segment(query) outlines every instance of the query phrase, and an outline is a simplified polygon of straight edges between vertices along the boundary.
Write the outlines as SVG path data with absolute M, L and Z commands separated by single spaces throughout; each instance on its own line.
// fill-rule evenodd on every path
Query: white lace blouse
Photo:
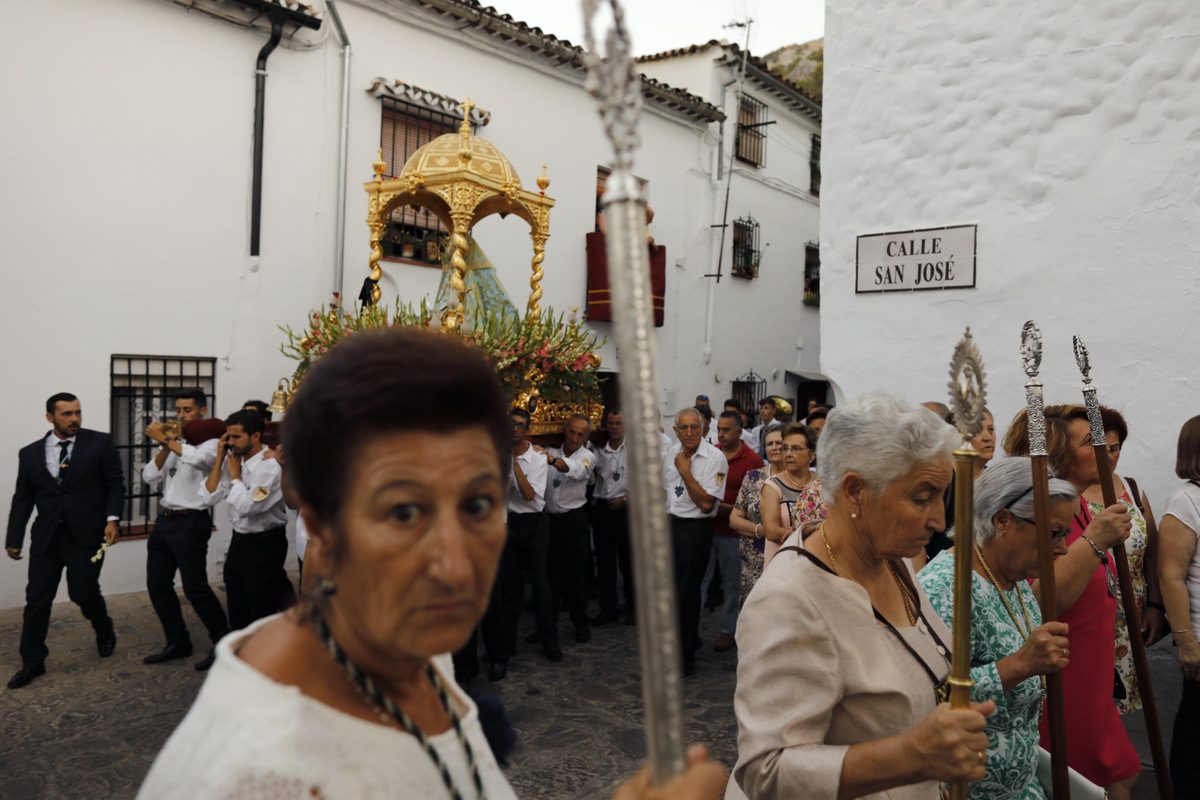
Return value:
M 314 800 L 394 798 L 449 798 L 449 794 L 429 756 L 410 734 L 344 714 L 303 694 L 296 687 L 277 684 L 235 655 L 241 643 L 275 617 L 269 617 L 242 631 L 226 636 L 217 646 L 217 659 L 192 707 L 159 754 L 137 797 L 239 800 Z M 475 705 L 455 683 L 449 654 L 432 659 L 472 746 L 488 800 L 517 800 L 495 760 L 481 729 Z M 428 738 L 447 765 L 457 787 L 466 800 L 476 797 L 463 749 L 452 729 Z

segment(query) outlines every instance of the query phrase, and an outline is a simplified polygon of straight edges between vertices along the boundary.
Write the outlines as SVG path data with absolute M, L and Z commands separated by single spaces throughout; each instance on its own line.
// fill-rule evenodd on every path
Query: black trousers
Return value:
M 563 513 L 549 515 L 549 576 L 551 592 L 554 599 L 555 621 L 558 616 L 559 602 L 565 599 L 572 623 L 578 628 L 587 628 L 589 623 L 587 611 L 590 565 L 590 541 L 588 516 L 586 505 Z
M 205 626 L 214 645 L 229 629 L 224 610 L 209 583 L 207 573 L 207 547 L 212 528 L 210 511 L 203 511 L 184 516 L 159 516 L 147 544 L 147 591 L 162 626 L 168 644 L 190 645 L 190 640 L 174 584 L 175 572 L 179 573 L 185 595 Z
M 547 574 L 548 536 L 547 514 L 539 513 L 509 513 L 508 532 L 490 602 L 481 626 L 486 653 L 495 661 L 505 661 L 516 654 L 517 631 L 524 598 L 524 577 L 527 569 L 532 583 L 537 632 L 543 645 L 557 645 L 558 641 Z
M 223 572 L 231 630 L 238 630 L 246 627 L 255 621 L 275 613 L 285 606 L 289 595 L 294 603 L 295 592 L 284 568 L 288 547 L 285 527 L 281 526 L 261 533 L 233 533 Z
M 598 602 L 602 613 L 615 615 L 618 604 L 616 585 L 618 568 L 622 579 L 623 597 L 630 613 L 635 610 L 634 593 L 634 576 L 632 568 L 631 547 L 627 506 L 615 511 L 609 508 L 607 500 L 597 499 L 594 510 L 592 535 L 597 567 Z
M 1174 723 L 1169 760 L 1169 768 L 1176 798 L 1180 800 L 1195 800 L 1200 797 L 1200 749 L 1200 681 L 1184 678 L 1180 703 Z
M 702 601 L 700 588 L 710 555 L 713 535 L 711 518 L 688 519 L 671 516 L 670 520 L 673 551 L 675 584 L 678 608 L 683 665 L 685 669 L 694 666 L 695 653 L 700 647 L 699 626 Z
M 60 524 L 51 539 L 49 548 L 43 554 L 30 552 L 25 605 L 19 651 L 25 668 L 43 664 L 49 652 L 45 643 L 54 599 L 65 567 L 70 600 L 80 607 L 84 617 L 88 619 L 98 637 L 107 636 L 113 632 L 113 622 L 109 616 L 99 585 L 99 577 L 103 561 L 91 562 L 103 539 L 97 537 L 95 548 L 82 548 L 76 543 L 65 522 Z

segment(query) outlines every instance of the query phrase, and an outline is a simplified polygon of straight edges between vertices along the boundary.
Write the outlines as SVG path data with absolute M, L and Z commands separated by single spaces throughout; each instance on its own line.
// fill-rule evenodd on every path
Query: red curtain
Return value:
M 613 317 L 607 262 L 606 244 L 604 234 L 593 232 L 586 234 L 587 269 L 588 281 L 587 319 L 595 321 L 612 321 Z M 655 327 L 663 327 L 665 300 L 665 246 L 650 247 L 650 281 Z

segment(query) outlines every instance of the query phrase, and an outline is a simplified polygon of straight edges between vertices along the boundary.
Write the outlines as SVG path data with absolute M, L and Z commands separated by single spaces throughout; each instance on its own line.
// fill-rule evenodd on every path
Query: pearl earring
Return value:
M 851 513 L 851 519 L 857 519 L 857 513 Z

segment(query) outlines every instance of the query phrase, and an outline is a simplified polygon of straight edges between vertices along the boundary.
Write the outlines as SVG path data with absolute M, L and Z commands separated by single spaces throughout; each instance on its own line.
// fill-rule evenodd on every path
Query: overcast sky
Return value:
M 824 36 L 824 0 L 621 0 L 633 41 L 634 52 L 641 55 L 664 51 L 724 38 L 741 46 L 747 41 L 745 29 L 723 27 L 734 21 L 753 20 L 750 30 L 750 50 L 754 55 L 762 56 L 785 45 L 803 43 Z M 568 39 L 574 44 L 583 45 L 581 5 L 578 0 L 483 0 L 483 3 L 556 37 Z

